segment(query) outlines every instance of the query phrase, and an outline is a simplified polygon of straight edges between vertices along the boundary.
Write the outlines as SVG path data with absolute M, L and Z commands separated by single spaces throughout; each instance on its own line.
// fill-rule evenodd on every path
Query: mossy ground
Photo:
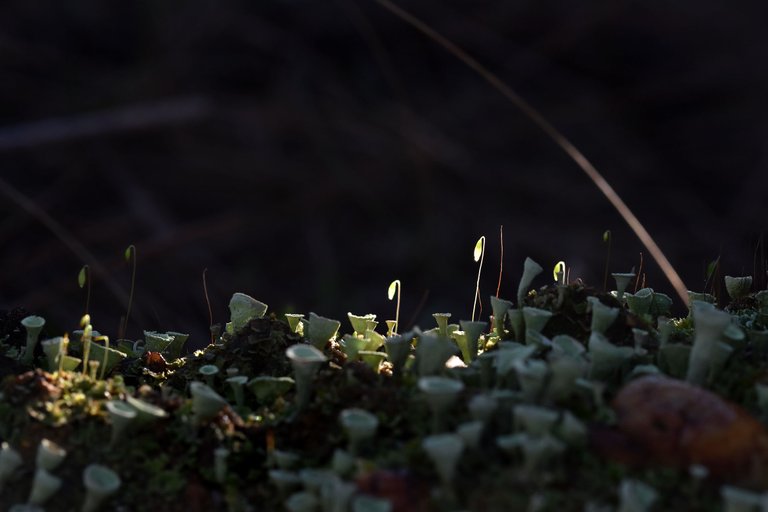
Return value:
M 324 349 L 330 361 L 316 374 L 313 400 L 303 412 L 294 408 L 294 389 L 263 403 L 247 390 L 244 403 L 239 406 L 222 370 L 211 386 L 231 403 L 210 421 L 195 423 L 188 388 L 190 381 L 200 380 L 199 367 L 212 363 L 221 369 L 234 368 L 246 376 L 292 376 L 285 349 L 304 340 L 275 315 L 253 320 L 239 333 L 223 335 L 216 343 L 183 358 L 160 364 L 145 357 L 129 358 L 102 381 L 77 372 L 54 374 L 19 364 L 14 356 L 22 342 L 18 311 L 4 316 L 2 326 L 6 335 L 0 354 L 3 399 L 0 403 L 0 437 L 19 450 L 25 463 L 2 493 L 2 504 L 26 502 L 34 469 L 34 454 L 40 440 L 47 437 L 68 451 L 66 462 L 55 472 L 65 484 L 46 509 L 50 511 L 76 510 L 83 499 L 82 470 L 95 461 L 116 470 L 124 484 L 110 502 L 107 509 L 134 511 L 280 510 L 284 499 L 268 479 L 275 449 L 299 454 L 301 468 L 327 467 L 335 450 L 346 448 L 347 441 L 337 419 L 341 410 L 355 406 L 373 412 L 380 421 L 376 438 L 361 448 L 354 477 L 360 492 L 387 497 L 398 510 L 442 510 L 453 506 L 475 511 L 518 510 L 583 510 L 586 505 L 616 505 L 618 487 L 623 478 L 636 478 L 658 490 L 657 510 L 718 510 L 720 481 L 693 480 L 684 461 L 676 467 L 664 467 L 652 462 L 630 467 L 611 460 L 589 445 L 570 446 L 558 462 L 533 475 L 523 470 L 523 454 L 505 454 L 497 448 L 494 438 L 508 428 L 510 411 L 504 411 L 484 432 L 478 448 L 464 452 L 451 492 L 442 489 L 432 464 L 421 448 L 421 440 L 431 433 L 431 415 L 410 371 L 394 377 L 387 362 L 378 373 L 361 361 L 347 361 L 341 345 L 333 341 Z M 578 283 L 567 286 L 547 286 L 527 295 L 525 304 L 554 312 L 542 334 L 549 337 L 565 333 L 586 344 L 591 323 L 586 298 L 594 295 L 608 306 L 621 307 L 616 298 Z M 760 417 L 753 385 L 766 379 L 766 361 L 748 341 L 735 343 L 733 356 L 709 386 L 723 398 L 738 404 Z M 167 418 L 131 431 L 111 444 L 112 430 L 104 402 L 131 394 L 168 412 Z M 595 403 L 588 393 L 575 389 L 571 395 L 543 405 L 558 410 L 568 410 L 588 426 L 593 436 L 612 431 L 612 409 Z M 618 319 L 605 334 L 616 346 L 633 346 L 632 327 L 646 329 L 651 335 L 647 355 L 634 357 L 631 365 L 652 362 L 659 345 L 654 316 L 637 316 L 622 307 Z M 474 368 L 445 370 L 467 384 L 448 417 L 448 430 L 471 419 L 465 403 L 482 391 Z M 755 300 L 745 300 L 730 306 L 739 319 L 758 327 Z M 227 478 L 218 482 L 214 472 L 214 449 L 221 447 L 229 449 Z M 624 370 L 606 381 L 606 404 L 629 378 Z M 690 320 L 680 319 L 671 339 L 684 344 L 691 344 Z M 487 351 L 499 350 L 498 339 L 488 339 Z M 506 381 L 514 392 L 519 384 L 513 379 Z M 543 358 L 548 349 L 542 349 L 533 358 Z

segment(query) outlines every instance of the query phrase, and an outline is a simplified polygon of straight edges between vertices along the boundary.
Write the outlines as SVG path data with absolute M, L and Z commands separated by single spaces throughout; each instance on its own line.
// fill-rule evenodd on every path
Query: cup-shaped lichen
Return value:
M 464 441 L 466 446 L 470 448 L 475 449 L 479 447 L 481 438 L 484 428 L 484 423 L 478 420 L 462 423 L 457 427 L 456 432 Z
M 520 386 L 523 398 L 529 401 L 537 401 L 542 397 L 548 378 L 549 370 L 546 362 L 539 360 L 533 360 L 519 359 L 512 363 Z
M 384 345 L 385 341 L 385 337 L 373 330 L 367 329 L 365 333 L 365 339 L 366 341 L 365 350 L 370 351 L 375 351 Z
M 594 379 L 609 380 L 619 373 L 625 361 L 628 361 L 634 354 L 633 348 L 616 346 L 612 343 L 602 334 L 596 331 L 591 333 L 589 340 L 588 347 L 592 362 L 592 367 L 590 373 L 590 377 Z
M 495 396 L 488 394 L 477 394 L 469 401 L 468 406 L 472 418 L 481 422 L 487 424 L 491 421 L 498 408 L 498 400 Z
M 623 479 L 620 484 L 619 491 L 620 504 L 619 505 L 619 512 L 645 512 L 649 511 L 658 497 L 658 492 L 649 485 L 637 480 L 629 479 Z
M 718 310 L 705 303 L 696 302 L 693 307 L 694 331 L 694 340 L 690 355 L 686 379 L 690 383 L 700 386 L 704 385 L 710 373 L 710 363 L 716 355 L 717 346 L 721 341 L 724 330 L 731 322 L 731 315 L 723 311 Z
M 174 359 L 180 357 L 183 349 L 189 337 L 189 334 L 172 331 L 168 331 L 166 334 L 172 337 L 172 341 L 168 346 L 166 350 L 170 357 Z
M 564 355 L 572 357 L 578 357 L 586 352 L 586 347 L 573 337 L 568 335 L 561 334 L 552 338 L 552 353 L 556 355 Z
M 408 357 L 411 351 L 411 340 L 402 335 L 394 335 L 385 339 L 385 348 L 389 362 L 392 364 L 393 374 L 398 376 L 402 374 L 403 368 Z
M 435 313 L 432 315 L 435 320 L 438 326 L 438 335 L 442 337 L 448 337 L 448 322 L 451 316 L 451 313 Z
M 392 512 L 393 506 L 389 499 L 367 495 L 355 495 L 351 501 L 351 512 Z M 342 511 L 347 509 L 338 509 Z
M 358 351 L 358 355 L 362 360 L 366 364 L 376 373 L 378 373 L 382 363 L 386 357 L 385 353 L 377 351 L 366 350 Z
M 665 374 L 678 379 L 685 379 L 688 369 L 691 351 L 691 346 L 681 343 L 667 343 L 660 347 L 657 356 L 657 365 Z
M 496 376 L 498 381 L 503 381 L 514 368 L 517 362 L 525 360 L 534 354 L 538 349 L 532 345 L 525 345 L 515 342 L 503 342 L 503 344 L 499 344 L 499 350 L 487 353 L 495 355 Z
M 198 423 L 206 421 L 212 418 L 223 408 L 227 405 L 226 400 L 205 384 L 201 382 L 195 381 L 190 383 L 190 390 L 192 397 L 192 409 L 195 421 Z
M 230 451 L 224 447 L 219 447 L 214 450 L 214 475 L 217 482 L 221 484 L 225 482 L 228 472 L 227 461 Z
M 424 395 L 428 405 L 433 415 L 433 431 L 436 432 L 442 429 L 445 414 L 450 407 L 457 399 L 459 395 L 464 389 L 464 384 L 460 381 L 445 377 L 435 376 L 428 376 L 419 378 L 418 383 L 418 388 Z
M 567 447 L 562 441 L 549 434 L 535 437 L 528 435 L 526 440 L 521 446 L 524 456 L 524 473 L 530 478 L 539 470 L 545 468 L 549 465 L 565 451 Z
M 538 333 L 542 332 L 547 323 L 553 315 L 552 311 L 531 307 L 522 307 L 524 321 L 526 330 L 526 339 L 528 331 L 532 331 Z M 530 342 L 527 338 L 525 342 Z
M 136 410 L 131 406 L 125 402 L 117 400 L 112 400 L 105 403 L 112 425 L 112 433 L 111 444 L 114 445 L 124 434 L 134 422 L 137 416 Z
M 306 335 L 312 345 L 321 351 L 331 339 L 335 337 L 341 324 L 339 321 L 320 316 L 310 311 L 309 318 L 309 323 L 306 331 Z
M 100 373 L 102 376 L 108 374 L 113 368 L 127 357 L 127 354 L 113 348 L 104 346 L 96 342 L 90 342 L 90 360 L 99 361 L 100 365 Z
M 61 488 L 62 482 L 61 478 L 56 477 L 44 469 L 38 468 L 35 472 L 29 498 L 28 503 L 32 505 L 42 505 L 47 501 Z
M 36 346 L 41 332 L 45 324 L 45 319 L 39 316 L 32 315 L 26 317 L 21 320 L 21 323 L 24 327 L 26 331 L 26 346 L 24 354 L 21 361 L 26 364 L 32 364 L 33 360 L 34 350 Z
M 205 380 L 207 385 L 212 388 L 214 387 L 215 378 L 219 373 L 219 368 L 215 365 L 211 364 L 207 364 L 202 366 L 198 369 L 198 373 L 203 376 Z
M 313 380 L 321 365 L 327 361 L 327 359 L 320 350 L 311 345 L 303 344 L 298 344 L 290 346 L 286 351 L 286 354 L 292 365 L 294 371 L 297 391 L 297 405 L 299 410 L 303 409 L 309 402 L 311 396 Z
M 57 337 L 41 341 L 41 346 L 46 357 L 49 372 L 53 372 L 58 370 L 60 353 L 62 350 L 62 343 L 63 337 Z
M 542 436 L 551 432 L 559 417 L 558 412 L 547 408 L 526 404 L 521 404 L 513 407 L 514 422 L 518 429 L 524 429 L 530 436 L 535 437 Z
M 144 331 L 145 347 L 145 351 L 160 352 L 165 352 L 174 341 L 174 337 L 169 334 L 152 331 Z
M 481 322 L 477 321 L 473 322 L 466 320 L 462 320 L 459 324 L 464 332 L 464 338 L 466 345 L 466 351 L 462 348 L 461 352 L 464 357 L 464 362 L 468 364 L 477 359 L 478 345 L 479 339 L 488 327 L 488 322 Z
M 378 418 L 372 412 L 357 408 L 351 408 L 342 410 L 339 416 L 339 420 L 349 439 L 349 450 L 354 453 L 358 451 L 361 443 L 373 437 L 375 434 L 379 424 Z
M 275 449 L 272 453 L 273 459 L 279 469 L 286 470 L 294 469 L 301 459 L 300 455 L 296 453 L 282 450 Z
M 645 356 L 648 352 L 644 347 L 648 344 L 650 339 L 650 335 L 648 331 L 641 329 L 636 328 L 632 328 L 633 337 L 635 353 L 640 356 Z
M 119 489 L 121 485 L 121 481 L 118 475 L 110 469 L 104 466 L 97 464 L 91 464 L 85 468 L 83 475 L 83 482 L 86 489 L 86 497 L 81 512 L 93 512 L 97 510 L 105 500 Z
M 659 336 L 659 342 L 660 346 L 664 346 L 670 339 L 675 329 L 674 323 L 668 318 L 664 316 L 659 316 L 657 319 L 657 328 Z
M 340 342 L 341 347 L 347 358 L 347 361 L 356 361 L 358 358 L 358 353 L 362 350 L 366 350 L 369 341 L 360 336 L 345 334 Z
M 424 439 L 422 443 L 422 447 L 433 463 L 442 482 L 446 487 L 450 486 L 454 478 L 457 465 L 465 446 L 464 440 L 457 434 L 438 434 L 429 436 Z
M 592 313 L 590 329 L 594 332 L 605 334 L 606 330 L 611 326 L 618 317 L 620 310 L 603 304 L 597 297 L 591 296 L 587 298 L 587 300 L 591 306 Z
M 313 493 L 306 491 L 301 491 L 292 494 L 284 503 L 284 507 L 290 512 L 315 512 L 319 505 L 319 500 Z
M 36 468 L 51 471 L 58 467 L 65 457 L 67 452 L 59 445 L 45 438 L 40 441 L 36 454 Z
M 348 317 L 356 335 L 363 335 L 369 329 L 368 324 L 369 321 L 375 321 L 376 315 L 374 314 L 358 315 L 348 312 Z
M 617 298 L 621 303 L 623 300 L 625 291 L 632 280 L 636 277 L 636 273 L 613 273 L 611 274 L 614 279 L 616 283 L 616 294 Z
M 748 276 L 734 277 L 726 275 L 724 279 L 726 290 L 729 296 L 733 301 L 744 297 L 749 294 L 752 284 L 753 279 L 752 276 Z
M 295 383 L 294 379 L 287 377 L 258 376 L 250 380 L 247 385 L 256 397 L 260 404 L 271 404 L 279 397 L 291 389 Z
M 331 462 L 331 469 L 338 475 L 343 477 L 348 476 L 353 473 L 356 467 L 356 458 L 349 452 L 345 450 L 337 448 L 334 452 Z
M 233 333 L 236 333 L 243 329 L 252 319 L 261 318 L 264 316 L 268 308 L 267 305 L 244 293 L 234 293 L 229 303 L 230 315 L 230 321 Z
M 236 405 L 239 407 L 243 407 L 244 403 L 244 394 L 243 387 L 248 381 L 248 377 L 243 375 L 238 375 L 227 378 L 226 382 L 230 384 L 234 394 Z
M 125 399 L 127 404 L 133 408 L 137 412 L 136 421 L 137 425 L 145 425 L 168 417 L 168 413 L 162 408 L 130 395 L 127 395 Z
M 285 316 L 289 325 L 291 332 L 302 334 L 303 332 L 302 325 L 301 321 L 305 318 L 303 314 L 291 313 L 286 313 Z
M 282 497 L 288 494 L 287 493 L 301 485 L 301 480 L 296 472 L 281 469 L 277 469 L 275 470 L 269 470 L 268 475 L 270 480 L 275 486 Z
M 7 481 L 22 464 L 22 460 L 21 455 L 6 442 L 3 442 L 0 446 L 0 494 L 4 486 Z
M 557 427 L 557 436 L 570 445 L 581 446 L 586 443 L 588 431 L 586 425 L 569 411 L 566 410 L 560 422 Z
M 358 489 L 356 484 L 351 482 L 346 482 L 339 478 L 335 478 L 325 483 L 321 489 L 322 510 L 330 512 L 348 512 L 351 501 Z M 377 512 L 376 508 L 366 508 L 365 512 Z
M 653 290 L 650 288 L 643 288 L 632 294 L 627 293 L 626 296 L 627 305 L 630 311 L 637 316 L 641 316 L 649 313 L 650 312 L 653 299 Z
M 563 399 L 575 391 L 575 384 L 577 379 L 584 377 L 588 369 L 588 364 L 580 355 L 553 354 L 548 357 L 550 373 L 550 378 L 546 390 L 546 397 L 551 400 L 556 401 Z
M 514 306 L 509 300 L 500 299 L 494 296 L 490 296 L 494 325 L 495 334 L 500 337 L 503 337 L 505 331 L 504 326 L 504 321 L 508 311 Z
M 433 375 L 444 370 L 446 361 L 454 354 L 455 346 L 451 341 L 435 336 L 424 333 L 420 336 L 416 351 L 417 365 L 417 373 L 421 376 Z
M 524 261 L 524 270 L 518 287 L 517 298 L 519 309 L 523 304 L 523 300 L 527 293 L 534 278 L 543 271 L 543 268 L 529 257 Z
M 391 337 L 395 335 L 395 331 L 397 326 L 397 322 L 394 320 L 386 320 L 385 322 L 387 326 L 387 337 Z

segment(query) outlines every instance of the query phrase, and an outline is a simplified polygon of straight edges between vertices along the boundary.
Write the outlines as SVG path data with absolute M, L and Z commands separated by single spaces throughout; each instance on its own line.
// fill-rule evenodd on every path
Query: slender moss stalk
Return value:
M 610 230 L 606 230 L 603 234 L 603 240 L 607 245 L 607 249 L 605 267 L 603 289 L 604 292 L 607 291 L 609 270 L 611 251 L 611 243 L 612 239 Z
M 85 309 L 84 314 L 88 314 L 89 310 L 90 297 L 91 293 L 91 278 L 90 267 L 86 263 L 81 269 L 78 275 L 78 283 L 81 290 L 87 283 L 86 296 Z
M 109 353 L 110 344 L 108 336 L 100 336 L 93 339 L 95 340 L 104 341 L 105 347 L 103 359 L 101 362 L 100 380 L 104 379 L 105 370 L 106 370 Z
M 202 275 L 203 287 L 205 297 L 209 315 L 209 327 L 213 325 L 212 310 L 207 287 L 207 283 L 206 276 L 208 268 L 206 267 L 203 271 Z M 211 330 L 211 343 L 215 343 L 215 335 Z
M 475 263 L 479 260 L 480 264 L 479 265 L 476 283 L 475 294 L 473 302 L 473 306 L 471 320 L 474 321 L 476 307 L 479 300 L 479 285 L 480 279 L 484 258 L 485 240 L 485 236 L 481 236 L 478 240 L 475 246 L 473 256 Z M 480 304 L 481 311 L 482 313 L 482 304 Z
M 90 352 L 90 346 L 92 339 L 92 327 L 90 321 L 90 315 L 86 314 L 81 318 L 80 325 L 83 329 L 83 333 L 81 338 L 83 354 L 82 367 L 82 373 L 85 374 L 88 369 L 88 360 Z
M 65 333 L 61 340 L 59 344 L 59 355 L 58 376 L 61 376 L 63 369 L 64 360 L 68 350 L 69 339 L 67 334 Z
M 499 235 L 500 239 L 500 255 L 499 270 L 498 285 L 497 283 L 496 298 L 500 297 L 499 296 L 502 278 L 503 268 L 504 251 L 503 230 L 503 225 L 500 225 Z
M 134 294 L 136 270 L 136 247 L 132 244 L 125 250 L 124 255 L 126 262 L 132 262 L 132 266 L 131 283 L 128 302 L 126 315 L 120 333 L 120 339 L 124 338 L 127 332 L 127 327 L 130 315 Z
M 399 325 L 399 317 L 401 297 L 401 284 L 400 280 L 395 279 L 389 286 L 388 291 L 388 299 L 391 301 L 394 297 L 396 291 L 397 293 L 397 298 L 396 309 L 395 322 L 393 330 L 393 334 L 397 334 L 397 332 Z

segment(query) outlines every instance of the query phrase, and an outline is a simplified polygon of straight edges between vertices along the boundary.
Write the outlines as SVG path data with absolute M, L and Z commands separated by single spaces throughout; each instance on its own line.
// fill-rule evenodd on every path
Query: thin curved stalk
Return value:
M 688 305 L 687 287 L 657 244 L 639 220 L 606 180 L 580 150 L 579 150 L 538 111 L 495 74 L 481 64 L 464 50 L 410 13 L 388 0 L 373 0 L 378 4 L 431 39 L 477 73 L 499 92 L 510 101 L 547 135 L 576 163 L 598 188 L 622 217 L 652 256 L 685 305 Z

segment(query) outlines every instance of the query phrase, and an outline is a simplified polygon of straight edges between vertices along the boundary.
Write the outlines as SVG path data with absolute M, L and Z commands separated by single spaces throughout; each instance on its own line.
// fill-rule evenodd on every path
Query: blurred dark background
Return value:
M 54 329 L 72 329 L 83 310 L 85 297 L 76 282 L 82 264 L 105 269 L 94 273 L 91 309 L 95 328 L 114 337 L 124 308 L 131 275 L 122 253 L 130 243 L 137 247 L 136 295 L 127 336 L 140 337 L 142 328 L 192 331 L 194 345 L 204 344 L 209 320 L 200 277 L 205 267 L 215 323 L 225 321 L 230 294 L 240 290 L 268 303 L 273 312 L 315 312 L 340 319 L 348 311 L 393 318 L 395 305 L 386 299 L 387 285 L 396 277 L 403 281 L 402 321 L 429 324 L 432 311 L 452 311 L 456 319 L 470 316 L 477 266 L 470 255 L 480 234 L 489 238 L 480 292 L 485 299 L 496 290 L 499 265 L 499 225 L 504 225 L 503 297 L 514 297 L 524 258 L 529 255 L 546 268 L 536 284 L 547 284 L 554 262 L 564 259 L 576 277 L 602 288 L 606 248 L 601 234 L 612 230 L 611 271 L 638 267 L 643 247 L 589 179 L 540 130 L 466 66 L 370 0 L 306 0 L 121 2 L 8 0 L 0 3 L 0 242 L 0 308 L 21 306 L 47 317 Z M 750 0 L 734 5 L 712 1 L 683 2 L 414 0 L 402 4 L 501 76 L 591 158 L 656 239 L 691 290 L 703 289 L 706 264 L 721 255 L 722 274 L 750 275 L 755 267 L 755 249 L 766 224 L 768 108 L 768 3 Z M 647 286 L 674 295 L 655 264 L 644 254 Z M 46 213 L 64 229 L 58 238 L 43 222 Z M 88 250 L 87 257 L 70 249 L 62 239 Z

